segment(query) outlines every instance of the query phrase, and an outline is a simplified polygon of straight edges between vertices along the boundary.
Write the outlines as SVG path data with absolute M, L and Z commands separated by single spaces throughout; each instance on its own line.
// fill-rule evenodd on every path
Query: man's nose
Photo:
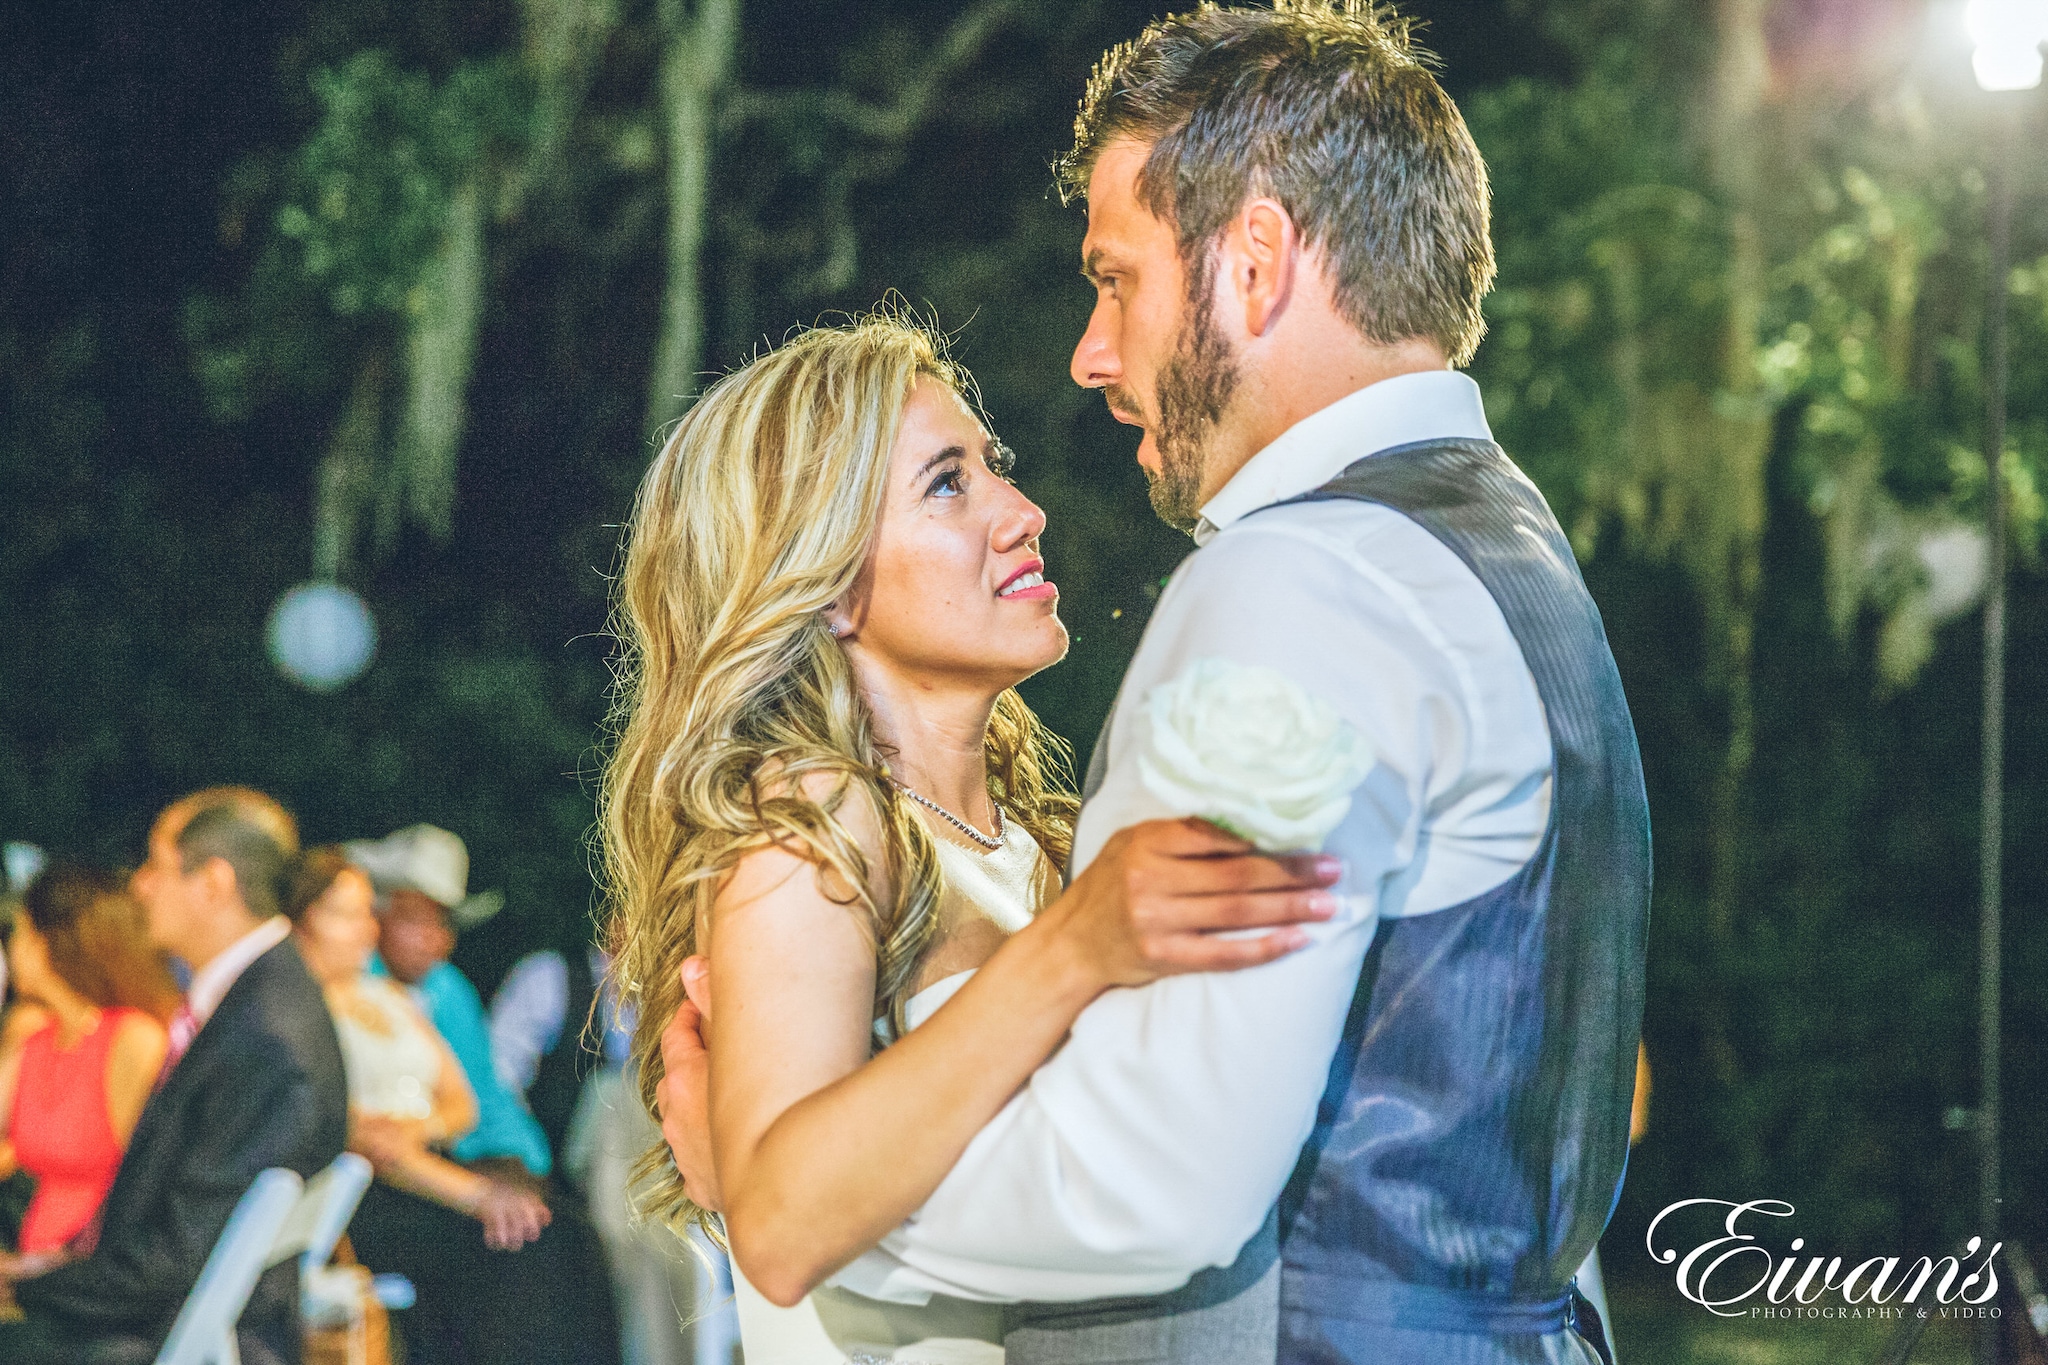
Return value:
M 1070 374 L 1076 384 L 1085 388 L 1103 388 L 1120 382 L 1122 377 L 1121 365 L 1113 334 L 1113 309 L 1107 299 L 1099 299 L 1086 329 L 1073 354 L 1070 366 Z

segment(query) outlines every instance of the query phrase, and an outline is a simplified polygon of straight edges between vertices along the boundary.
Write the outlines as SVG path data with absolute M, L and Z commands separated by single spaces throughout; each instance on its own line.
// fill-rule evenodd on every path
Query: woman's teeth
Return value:
M 1033 572 L 1025 574 L 1012 581 L 998 592 L 997 597 L 1005 597 L 1022 590 L 1042 585 L 1045 581 L 1042 573 Z

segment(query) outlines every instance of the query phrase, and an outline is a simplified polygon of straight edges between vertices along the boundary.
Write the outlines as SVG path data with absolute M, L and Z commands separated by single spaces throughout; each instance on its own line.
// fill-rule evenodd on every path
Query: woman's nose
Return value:
M 1011 487 L 1012 502 L 998 518 L 993 528 L 993 548 L 999 552 L 1006 552 L 1038 538 L 1046 526 L 1046 515 L 1039 506 Z

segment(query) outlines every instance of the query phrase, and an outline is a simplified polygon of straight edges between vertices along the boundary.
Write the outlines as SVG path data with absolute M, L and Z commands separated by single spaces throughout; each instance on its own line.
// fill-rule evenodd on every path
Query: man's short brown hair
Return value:
M 1075 146 L 1055 167 L 1066 199 L 1082 195 L 1100 152 L 1119 138 L 1152 145 L 1137 185 L 1141 203 L 1176 229 L 1183 261 L 1197 262 L 1249 197 L 1268 194 L 1289 210 L 1307 245 L 1326 261 L 1338 309 L 1364 337 L 1382 344 L 1426 337 L 1459 366 L 1469 361 L 1485 329 L 1480 304 L 1495 275 L 1486 169 L 1458 109 L 1434 78 L 1404 21 L 1370 0 L 1278 0 L 1271 11 L 1209 5 L 1161 20 L 1103 56 L 1076 116 Z
M 233 868 L 245 908 L 262 919 L 280 912 L 291 864 L 300 851 L 296 821 L 280 803 L 266 794 L 248 787 L 222 786 L 197 791 L 173 803 L 160 818 L 182 819 L 172 837 L 187 873 L 211 858 L 221 857 Z

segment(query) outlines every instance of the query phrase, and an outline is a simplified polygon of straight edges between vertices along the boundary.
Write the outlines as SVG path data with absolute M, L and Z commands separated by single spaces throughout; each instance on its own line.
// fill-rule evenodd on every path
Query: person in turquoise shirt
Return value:
M 391 967 L 380 954 L 370 965 L 373 973 L 390 975 L 408 986 L 434 1026 L 448 1042 L 476 1094 L 478 1113 L 476 1126 L 448 1149 L 450 1156 L 464 1162 L 507 1157 L 518 1159 L 534 1176 L 546 1177 L 552 1170 L 552 1155 L 539 1122 L 498 1078 L 489 1037 L 487 1018 L 476 988 L 461 970 L 445 959 L 434 962 L 413 981 Z M 389 920 L 400 912 L 395 908 L 386 915 L 386 940 L 390 938 Z

